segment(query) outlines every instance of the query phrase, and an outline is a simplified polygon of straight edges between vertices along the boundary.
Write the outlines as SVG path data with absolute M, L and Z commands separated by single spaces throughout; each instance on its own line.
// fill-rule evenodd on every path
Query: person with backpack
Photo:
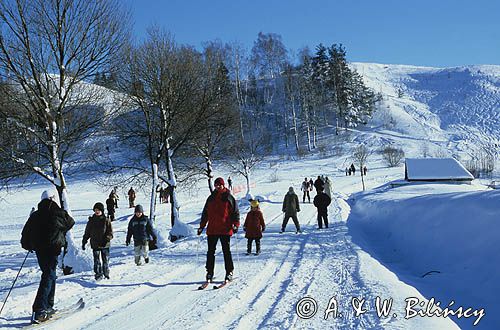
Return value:
M 322 192 L 324 189 L 324 181 L 322 180 L 320 176 L 318 176 L 316 180 L 314 182 L 314 186 L 316 190 L 317 195 L 321 189 Z
M 313 203 L 316 207 L 318 212 L 317 218 L 318 224 L 318 229 L 322 229 L 323 227 L 323 222 L 326 228 L 328 228 L 328 211 L 327 209 L 331 202 L 331 198 L 328 195 L 323 192 L 323 188 L 321 186 L 318 192 L 313 201 Z
M 233 233 L 237 233 L 240 223 L 240 215 L 236 199 L 231 195 L 230 191 L 226 188 L 223 178 L 219 177 L 214 182 L 215 189 L 207 199 L 203 209 L 199 228 L 196 233 L 200 236 L 206 225 L 208 230 L 206 230 L 208 246 L 206 266 L 206 282 L 212 282 L 214 274 L 215 260 L 215 252 L 217 243 L 220 239 L 224 258 L 225 271 L 226 273 L 224 280 L 226 282 L 232 281 L 234 268 L 230 247 L 230 240 Z
M 298 197 L 295 193 L 293 187 L 289 187 L 289 191 L 287 193 L 284 198 L 282 209 L 284 213 L 284 217 L 281 229 L 280 234 L 284 232 L 287 224 L 291 217 L 296 227 L 296 233 L 300 233 L 301 231 L 297 216 L 297 213 L 300 212 L 300 207 Z
M 247 238 L 247 251 L 246 255 L 251 255 L 252 244 L 255 239 L 256 251 L 255 255 L 259 255 L 261 251 L 261 246 L 260 241 L 262 237 L 262 234 L 265 230 L 265 224 L 263 214 L 259 207 L 259 201 L 254 199 L 250 200 L 251 211 L 247 215 L 244 224 L 243 228 L 245 232 L 245 238 Z
M 104 205 L 98 201 L 93 208 L 94 214 L 90 216 L 85 228 L 85 230 L 82 241 L 82 250 L 85 250 L 85 246 L 90 238 L 90 244 L 93 251 L 94 267 L 95 279 L 100 280 L 104 277 L 109 280 L 109 265 L 110 243 L 113 237 L 113 232 L 111 222 L 111 220 L 104 215 Z
M 150 262 L 149 253 L 149 241 L 152 240 L 155 246 L 157 241 L 157 237 L 154 232 L 152 223 L 150 219 L 144 214 L 143 206 L 139 204 L 135 206 L 134 215 L 129 222 L 126 239 L 126 247 L 130 244 L 132 236 L 134 240 L 134 248 L 135 262 L 137 266 L 141 266 L 141 257 L 143 257 L 146 264 Z
M 41 278 L 35 300 L 32 306 L 32 323 L 40 323 L 48 320 L 56 311 L 54 308 L 54 302 L 56 283 L 56 270 L 61 248 L 67 245 L 66 234 L 73 227 L 75 222 L 71 216 L 59 206 L 58 201 L 57 193 L 46 190 L 41 194 L 41 200 L 36 211 L 31 214 L 22 230 L 21 245 L 26 250 L 35 252 L 37 257 L 38 264 L 42 273 Z

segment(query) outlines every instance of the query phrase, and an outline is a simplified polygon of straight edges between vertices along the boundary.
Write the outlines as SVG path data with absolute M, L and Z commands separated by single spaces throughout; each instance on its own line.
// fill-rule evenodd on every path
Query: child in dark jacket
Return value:
M 244 225 L 244 229 L 246 233 L 245 237 L 248 239 L 247 244 L 247 255 L 251 254 L 252 244 L 253 240 L 255 240 L 256 246 L 256 255 L 260 255 L 260 241 L 262 237 L 262 234 L 265 230 L 265 224 L 263 214 L 260 209 L 258 200 L 250 200 L 251 208 L 250 212 L 247 214 Z
M 109 258 L 110 242 L 113 237 L 113 232 L 111 222 L 104 214 L 104 205 L 101 203 L 96 203 L 93 208 L 94 213 L 88 220 L 82 242 L 82 249 L 84 250 L 88 240 L 90 239 L 90 244 L 93 251 L 94 265 L 95 279 L 100 280 L 103 276 L 109 280 Z M 102 264 L 100 263 L 102 258 Z
M 152 240 L 152 245 L 156 245 L 157 237 L 153 229 L 152 223 L 148 217 L 144 215 L 144 211 L 142 205 L 139 204 L 135 206 L 135 210 L 134 215 L 129 222 L 126 239 L 126 245 L 129 246 L 132 236 L 134 240 L 134 248 L 135 262 L 137 266 L 141 266 L 141 257 L 145 257 L 144 258 L 145 263 L 149 263 L 149 241 Z

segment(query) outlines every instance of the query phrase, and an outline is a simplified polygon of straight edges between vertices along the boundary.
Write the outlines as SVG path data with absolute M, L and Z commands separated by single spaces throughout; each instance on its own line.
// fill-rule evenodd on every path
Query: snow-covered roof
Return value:
M 473 175 L 460 163 L 456 160 L 452 158 L 422 158 L 424 159 L 407 158 L 405 164 L 405 179 L 409 181 L 470 181 L 474 179 Z

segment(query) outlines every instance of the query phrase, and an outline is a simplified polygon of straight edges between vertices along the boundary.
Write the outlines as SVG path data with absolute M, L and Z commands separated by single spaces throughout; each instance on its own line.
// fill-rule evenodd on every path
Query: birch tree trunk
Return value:
M 206 167 L 208 186 L 211 194 L 214 190 L 214 188 L 212 180 L 213 178 L 213 171 L 212 162 L 210 158 L 209 157 L 205 157 Z
M 158 164 L 153 164 L 152 167 L 152 179 L 153 177 L 152 185 L 150 201 L 150 218 L 153 223 L 155 223 L 155 217 L 156 199 L 156 195 L 158 183 L 159 182 L 158 177 Z
M 171 226 L 173 227 L 175 223 L 179 220 L 179 212 L 180 206 L 178 202 L 176 188 L 177 185 L 173 166 L 171 156 L 172 158 L 172 152 L 167 145 L 166 151 L 167 173 L 168 178 L 169 182 L 168 183 L 171 187 Z
M 298 135 L 297 122 L 295 106 L 294 101 L 292 104 L 292 119 L 293 123 L 294 133 L 295 146 L 297 151 L 299 150 L 299 142 Z

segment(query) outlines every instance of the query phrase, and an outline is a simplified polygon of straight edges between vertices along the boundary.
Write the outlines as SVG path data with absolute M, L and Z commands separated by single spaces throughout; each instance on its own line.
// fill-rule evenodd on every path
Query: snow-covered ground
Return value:
M 461 121 L 435 110 L 431 101 L 415 96 L 434 85 L 420 75 L 426 72 L 433 76 L 439 69 L 355 63 L 360 73 L 385 95 L 387 113 L 379 113 L 369 128 L 350 131 L 342 156 L 315 156 L 303 159 L 269 159 L 253 173 L 253 195 L 261 196 L 261 207 L 268 225 L 262 240 L 262 255 L 245 256 L 246 241 L 240 232 L 231 240 L 236 280 L 223 290 L 196 290 L 205 277 L 206 236 L 187 237 L 151 252 L 152 263 L 137 267 L 133 261 L 133 248 L 124 246 L 128 220 L 133 210 L 126 208 L 125 193 L 130 187 L 121 187 L 117 220 L 113 223 L 115 237 L 111 247 L 111 279 L 95 282 L 92 270 L 57 278 L 56 307 L 62 308 L 83 297 L 87 307 L 69 317 L 46 324 L 47 329 L 456 329 L 456 328 L 496 329 L 500 327 L 497 277 L 500 277 L 500 191 L 485 188 L 489 180 L 477 180 L 472 185 L 417 184 L 392 188 L 387 183 L 404 177 L 404 167 L 387 168 L 376 152 L 368 160 L 367 192 L 362 193 L 360 176 L 346 176 L 343 169 L 351 163 L 350 151 L 359 142 L 375 150 L 390 142 L 403 146 L 411 157 L 421 156 L 423 148 L 428 153 L 462 155 L 474 141 L 498 141 L 498 67 L 481 67 L 481 81 L 491 81 L 476 96 L 483 97 L 491 120 L 477 124 L 464 121 L 462 124 L 472 131 L 458 135 Z M 32 207 L 38 203 L 41 192 L 48 187 L 39 184 L 0 200 L 3 220 L 0 222 L 0 299 L 3 301 L 27 252 L 19 245 L 20 233 Z M 304 177 L 329 176 L 333 183 L 334 199 L 329 209 L 330 229 L 317 230 L 316 211 L 312 204 L 301 204 L 299 220 L 305 233 L 295 235 L 292 221 L 288 224 L 287 233 L 278 233 L 282 220 L 281 203 L 289 186 L 293 186 L 301 199 L 299 188 Z M 30 254 L 0 318 L 0 328 L 26 328 L 40 275 L 34 256 Z M 69 180 L 72 211 L 76 223 L 72 233 L 78 246 L 94 202 L 105 200 L 108 194 L 89 179 Z M 180 193 L 182 221 L 196 228 L 209 190 L 204 185 Z M 430 298 L 447 307 L 453 299 L 454 312 L 460 306 L 473 308 L 467 314 L 470 318 L 413 316 L 412 311 L 425 307 Z M 163 233 L 169 232 L 169 204 L 159 204 L 156 227 Z M 395 97 L 396 89 L 406 77 L 427 82 L 426 88 L 406 82 L 404 97 Z M 377 297 L 382 300 L 394 299 L 387 317 L 378 317 L 376 305 Z M 216 281 L 225 277 L 220 245 L 216 255 Z M 418 299 L 424 306 L 408 310 L 406 299 Z M 148 209 L 147 195 L 139 191 L 137 201 Z M 240 211 L 243 219 L 248 211 L 248 202 L 240 200 Z M 398 127 L 391 127 L 386 116 L 398 116 Z M 356 314 L 353 304 L 359 306 L 361 300 L 364 313 Z M 448 91 L 440 82 L 434 89 Z M 327 145 L 339 145 L 332 140 L 321 141 Z M 236 185 L 244 181 L 232 175 Z

